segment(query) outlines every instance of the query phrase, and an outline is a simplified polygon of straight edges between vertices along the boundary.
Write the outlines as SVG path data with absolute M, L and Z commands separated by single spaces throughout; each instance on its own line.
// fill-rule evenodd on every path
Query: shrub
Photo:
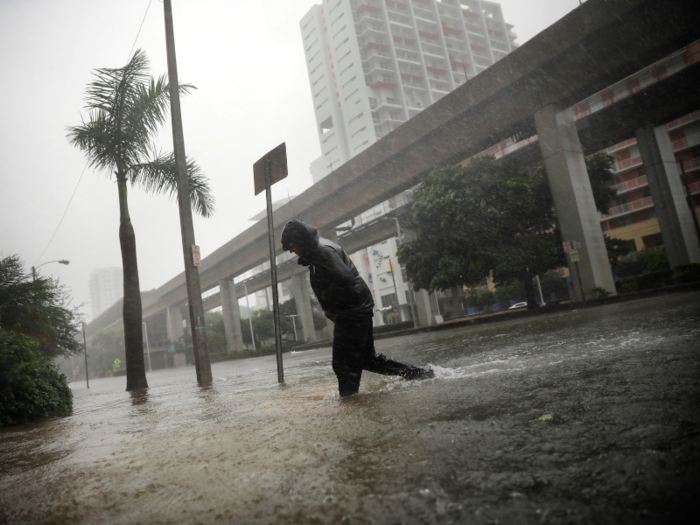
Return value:
M 611 292 L 610 292 L 604 288 L 600 287 L 595 287 L 590 289 L 590 292 L 595 293 L 597 298 L 603 298 L 607 297 L 611 295 Z
M 59 372 L 58 366 L 48 358 L 38 353 L 39 343 L 29 337 L 0 329 L 0 427 L 24 423 L 37 419 L 70 412 L 72 408 L 72 392 L 68 385 L 67 377 Z
M 379 326 L 373 328 L 373 333 L 376 334 L 384 333 L 402 330 L 414 328 L 414 321 L 406 321 L 404 322 L 400 322 L 398 323 Z
M 620 279 L 615 283 L 618 293 L 625 293 L 653 289 L 673 284 L 673 272 L 669 270 L 653 272 L 641 275 L 636 275 Z
M 674 270 L 673 281 L 678 284 L 697 282 L 700 281 L 700 264 L 696 263 L 689 264 L 676 266 Z

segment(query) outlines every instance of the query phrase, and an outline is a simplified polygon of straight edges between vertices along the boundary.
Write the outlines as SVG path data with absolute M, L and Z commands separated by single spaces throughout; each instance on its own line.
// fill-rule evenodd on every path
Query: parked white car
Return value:
M 510 308 L 509 306 L 509 310 L 516 309 L 520 308 L 527 307 L 527 302 L 520 302 L 513 304 Z

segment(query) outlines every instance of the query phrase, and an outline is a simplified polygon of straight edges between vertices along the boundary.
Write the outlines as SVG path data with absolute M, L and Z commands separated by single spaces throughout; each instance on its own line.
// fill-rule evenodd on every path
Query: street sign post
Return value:
M 197 245 L 193 244 L 192 247 L 192 254 L 193 262 L 194 266 L 199 267 L 201 266 L 201 254 L 200 247 Z
M 278 382 L 283 384 L 284 380 L 281 340 L 281 333 L 275 248 L 271 191 L 271 186 L 288 175 L 287 167 L 286 144 L 282 143 L 258 160 L 253 167 L 254 172 L 255 196 L 266 189 L 267 213 L 272 293 L 273 297 L 273 306 L 277 362 Z
M 581 244 L 579 240 L 573 240 L 569 241 L 563 241 L 563 246 L 564 252 L 568 254 L 571 264 L 570 268 L 576 269 L 575 271 L 579 285 L 582 301 L 585 302 L 585 295 L 579 270 L 578 265 L 580 258 L 578 251 L 581 248 Z

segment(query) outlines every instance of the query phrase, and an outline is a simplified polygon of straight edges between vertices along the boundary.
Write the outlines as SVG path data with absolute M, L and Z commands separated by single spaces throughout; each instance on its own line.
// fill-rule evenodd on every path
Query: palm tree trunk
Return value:
M 129 215 L 127 201 L 127 185 L 126 178 L 118 176 L 117 181 L 119 191 L 120 213 L 120 225 L 119 234 L 122 257 L 124 294 L 123 303 L 123 319 L 125 342 L 125 350 L 127 383 L 126 390 L 131 391 L 148 387 L 145 371 L 142 324 L 142 310 L 134 230 Z

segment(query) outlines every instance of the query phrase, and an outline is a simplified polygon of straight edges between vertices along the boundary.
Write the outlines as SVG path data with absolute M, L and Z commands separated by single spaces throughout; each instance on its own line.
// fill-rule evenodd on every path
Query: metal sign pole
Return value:
M 273 305 L 275 333 L 277 364 L 278 380 L 279 383 L 284 383 L 283 363 L 281 341 L 281 332 L 279 308 L 277 275 L 274 238 L 273 215 L 271 192 L 272 179 L 269 154 L 264 157 L 264 164 L 267 210 L 267 216 L 268 222 L 271 278 L 272 284 Z
M 582 282 L 578 265 L 578 261 L 574 261 L 574 264 L 576 271 L 578 281 L 581 294 L 581 299 L 585 304 L 585 294 Z

